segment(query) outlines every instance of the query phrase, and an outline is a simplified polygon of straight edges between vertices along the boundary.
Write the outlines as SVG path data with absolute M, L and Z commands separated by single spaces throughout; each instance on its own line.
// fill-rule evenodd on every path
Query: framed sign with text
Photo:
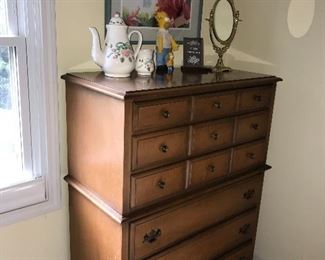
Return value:
M 203 39 L 201 38 L 184 38 L 183 43 L 183 66 L 186 67 L 202 67 L 204 66 Z

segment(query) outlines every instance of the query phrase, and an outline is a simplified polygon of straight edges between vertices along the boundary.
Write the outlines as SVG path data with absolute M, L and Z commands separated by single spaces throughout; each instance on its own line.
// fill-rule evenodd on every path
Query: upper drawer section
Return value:
M 253 88 L 255 89 L 241 91 L 239 97 L 239 111 L 242 111 L 256 109 L 267 107 L 269 107 L 271 100 L 272 88 L 270 87 L 266 87 L 264 88 Z
M 199 121 L 220 117 L 230 114 L 234 113 L 236 110 L 236 106 L 237 96 L 236 92 L 228 92 L 209 95 L 200 95 L 194 97 L 193 114 L 193 121 Z
M 190 121 L 190 97 L 182 98 L 145 102 L 134 103 L 134 110 L 133 127 L 134 131 L 148 130 L 153 129 L 163 128 L 181 125 L 186 123 Z

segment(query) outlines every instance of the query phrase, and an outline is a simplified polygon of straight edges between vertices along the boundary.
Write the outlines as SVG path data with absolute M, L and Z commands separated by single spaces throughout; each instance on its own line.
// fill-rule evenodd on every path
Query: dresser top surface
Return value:
M 202 74 L 190 72 L 183 73 L 179 68 L 176 68 L 172 74 L 159 75 L 154 73 L 151 77 L 141 77 L 134 73 L 132 74 L 130 78 L 110 78 L 105 76 L 103 72 L 92 72 L 70 73 L 62 76 L 63 79 L 69 82 L 81 85 L 102 93 L 108 95 L 121 99 L 146 95 L 162 95 L 162 96 L 168 92 L 179 92 L 178 95 L 185 91 L 201 92 L 220 91 L 235 89 L 241 87 L 247 87 L 269 85 L 282 80 L 282 79 L 274 76 L 237 70 L 231 72 L 221 73 L 210 73 Z

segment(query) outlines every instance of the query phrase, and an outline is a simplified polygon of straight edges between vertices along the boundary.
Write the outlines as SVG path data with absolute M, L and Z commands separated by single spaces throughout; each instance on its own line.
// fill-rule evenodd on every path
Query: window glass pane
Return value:
M 19 97 L 17 85 L 17 78 L 16 74 L 14 48 L 8 47 L 0 47 L 0 189 L 32 179 L 32 174 L 24 171 L 23 162 L 22 136 L 21 131 L 19 103 Z
M 0 35 L 3 35 L 8 34 L 8 23 L 7 8 L 6 1 L 8 0 L 0 0 Z

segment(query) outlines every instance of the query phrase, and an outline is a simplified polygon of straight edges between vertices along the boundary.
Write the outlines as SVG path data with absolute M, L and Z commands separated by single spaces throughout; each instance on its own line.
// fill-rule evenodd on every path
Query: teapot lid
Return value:
M 126 26 L 125 22 L 124 21 L 121 17 L 119 12 L 116 12 L 110 20 L 109 25 L 125 26 Z

